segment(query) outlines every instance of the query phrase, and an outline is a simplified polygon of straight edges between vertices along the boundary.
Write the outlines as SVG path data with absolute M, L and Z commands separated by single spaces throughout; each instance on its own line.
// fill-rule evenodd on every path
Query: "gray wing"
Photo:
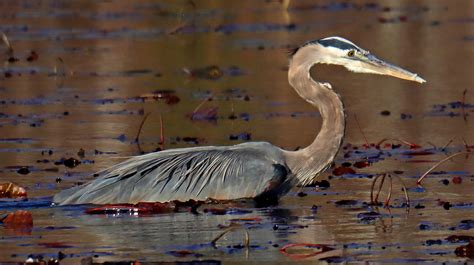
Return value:
M 131 158 L 106 170 L 96 179 L 86 184 L 63 191 L 54 196 L 54 202 L 61 204 L 73 204 L 92 203 L 96 204 L 117 203 L 164 202 L 173 200 L 186 201 L 191 199 L 198 200 L 205 200 L 209 198 L 220 200 L 228 200 L 242 198 L 254 198 L 270 192 L 278 197 L 287 192 L 290 187 L 289 180 L 289 170 L 286 166 L 280 149 L 268 143 L 260 142 L 258 143 L 248 143 L 226 147 L 202 147 L 177 149 L 148 154 Z

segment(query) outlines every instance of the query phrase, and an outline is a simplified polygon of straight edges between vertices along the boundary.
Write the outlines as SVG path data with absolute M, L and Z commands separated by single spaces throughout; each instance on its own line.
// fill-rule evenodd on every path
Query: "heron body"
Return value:
M 53 201 L 58 204 L 76 204 L 91 203 L 96 204 L 179 201 L 212 199 L 219 200 L 227 200 L 250 198 L 257 201 L 276 200 L 285 194 L 295 185 L 311 183 L 317 175 L 326 169 L 334 159 L 342 143 L 345 127 L 345 117 L 343 105 L 339 96 L 329 84 L 315 81 L 310 75 L 310 69 L 317 63 L 342 65 L 354 72 L 389 75 L 404 79 L 420 82 L 425 81 L 412 73 L 382 61 L 349 41 L 339 37 L 331 37 L 323 39 L 307 42 L 291 54 L 288 76 L 289 82 L 300 96 L 308 102 L 318 108 L 323 120 L 320 131 L 314 141 L 308 147 L 295 151 L 287 151 L 266 142 L 252 142 L 229 146 L 214 146 L 174 149 L 147 154 L 131 158 L 100 172 L 97 178 L 86 184 L 65 190 L 54 196 Z
M 101 176 L 87 184 L 70 189 L 56 195 L 54 200 L 63 204 L 88 203 L 100 204 L 109 203 L 163 202 L 175 200 L 186 201 L 191 199 L 204 201 L 209 198 L 220 200 L 229 200 L 243 198 L 256 198 L 266 196 L 276 198 L 286 193 L 291 187 L 291 174 L 280 149 L 268 143 L 262 142 L 251 142 L 228 147 L 224 146 L 215 146 L 174 149 L 137 156 L 118 164 L 103 172 Z

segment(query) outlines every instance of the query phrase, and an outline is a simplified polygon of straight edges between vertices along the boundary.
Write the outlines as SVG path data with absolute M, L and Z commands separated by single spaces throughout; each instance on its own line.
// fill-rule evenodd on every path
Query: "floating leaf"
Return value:
M 35 61 L 38 60 L 39 56 L 35 51 L 31 51 L 29 56 L 28 56 L 26 60 L 29 62 Z
M 348 167 L 338 167 L 334 169 L 332 173 L 336 176 L 340 176 L 346 174 L 354 174 L 356 173 L 352 168 Z
M 474 241 L 471 241 L 470 243 L 464 246 L 457 247 L 454 252 L 455 252 L 456 256 L 461 257 L 466 257 L 472 259 L 474 259 Z
M 25 188 L 11 182 L 7 182 L 9 183 L 1 183 L 0 186 L 0 198 L 25 198 L 27 197 L 27 193 L 25 189 Z
M 30 212 L 22 210 L 18 210 L 18 211 L 10 213 L 7 214 L 7 215 L 0 219 L 0 223 L 4 223 L 3 224 L 7 231 L 12 231 L 13 234 L 21 236 L 26 235 L 30 235 L 32 230 L 33 224 L 33 220 L 32 215 Z

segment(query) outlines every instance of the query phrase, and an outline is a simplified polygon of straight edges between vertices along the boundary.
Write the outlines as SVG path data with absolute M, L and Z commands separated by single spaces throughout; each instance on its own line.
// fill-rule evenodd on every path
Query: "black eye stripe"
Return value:
M 364 52 L 361 49 L 356 46 L 352 44 L 333 38 L 330 38 L 326 39 L 308 41 L 301 46 L 293 49 L 289 51 L 289 53 L 290 57 L 294 55 L 299 49 L 299 48 L 312 44 L 319 44 L 325 47 L 333 47 L 344 50 L 352 50 L 360 52 Z
M 359 48 L 349 43 L 336 39 L 325 39 L 321 40 L 318 40 L 318 43 L 326 47 L 333 47 L 345 50 L 359 50 Z

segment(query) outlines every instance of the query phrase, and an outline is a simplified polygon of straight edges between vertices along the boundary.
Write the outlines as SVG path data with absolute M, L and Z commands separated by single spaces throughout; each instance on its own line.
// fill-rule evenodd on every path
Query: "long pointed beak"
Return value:
M 365 62 L 367 67 L 372 71 L 378 74 L 387 75 L 395 77 L 402 79 L 413 81 L 420 83 L 425 83 L 426 81 L 415 73 L 406 70 L 394 65 L 388 63 L 370 54 L 365 57 L 364 63 Z

